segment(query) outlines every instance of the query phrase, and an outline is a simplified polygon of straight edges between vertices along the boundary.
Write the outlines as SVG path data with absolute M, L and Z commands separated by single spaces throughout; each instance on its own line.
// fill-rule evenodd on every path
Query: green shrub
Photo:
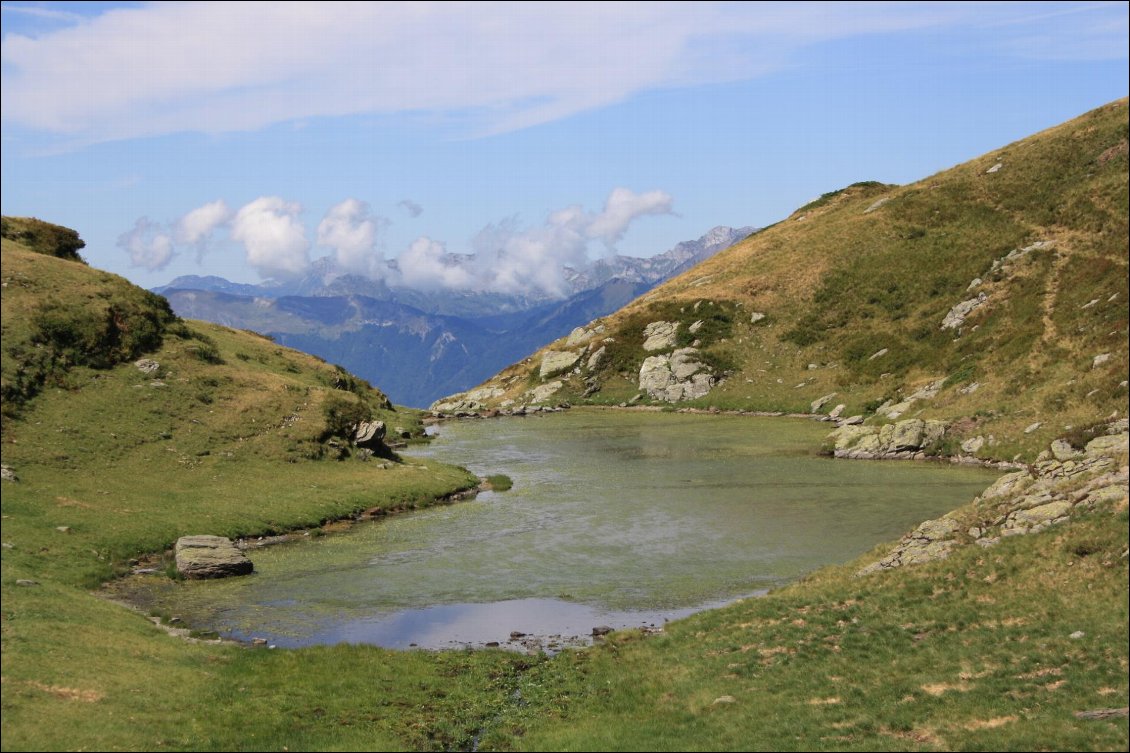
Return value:
M 3 217 L 0 221 L 0 236 L 22 244 L 36 252 L 76 262 L 85 263 L 78 251 L 86 246 L 78 233 L 72 229 L 31 218 Z
M 491 490 L 500 492 L 509 490 L 514 486 L 511 478 L 504 474 L 494 474 L 487 477 L 486 481 Z
M 325 421 L 325 426 L 319 439 L 324 442 L 332 438 L 349 439 L 356 425 L 363 421 L 368 421 L 372 419 L 372 410 L 367 403 L 336 395 L 331 395 L 326 399 L 323 409 Z

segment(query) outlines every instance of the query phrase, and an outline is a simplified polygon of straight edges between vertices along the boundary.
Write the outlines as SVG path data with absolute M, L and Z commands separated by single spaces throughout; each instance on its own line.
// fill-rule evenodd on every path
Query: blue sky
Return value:
M 646 257 L 721 224 L 766 226 L 818 194 L 861 180 L 909 183 L 1128 94 L 1128 7 L 1126 3 L 697 3 L 503 4 L 38 3 L 2 3 L 2 213 L 36 216 L 80 230 L 89 262 L 151 287 L 181 274 L 218 274 L 241 282 L 297 275 L 313 260 L 331 255 L 343 270 L 387 277 L 383 259 L 401 258 L 402 282 L 431 287 L 556 290 L 560 267 L 613 252 Z M 472 274 L 443 265 L 443 252 L 481 253 L 481 264 Z

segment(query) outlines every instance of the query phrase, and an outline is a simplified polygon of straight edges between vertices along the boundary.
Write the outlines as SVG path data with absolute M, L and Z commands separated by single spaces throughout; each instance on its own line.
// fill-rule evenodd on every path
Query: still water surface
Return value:
M 506 473 L 515 481 L 511 492 L 481 494 L 476 500 L 393 517 L 311 542 L 253 551 L 256 575 L 217 582 L 187 583 L 168 590 L 166 607 L 197 627 L 206 626 L 234 638 L 264 637 L 280 647 L 345 642 L 434 648 L 504 642 L 512 630 L 558 640 L 589 634 L 596 624 L 617 627 L 656 624 L 782 584 L 822 565 L 844 561 L 974 497 L 999 474 L 933 463 L 834 461 L 814 452 L 830 426 L 802 420 L 576 410 L 551 416 L 443 423 L 433 444 L 409 453 L 464 465 L 477 474 Z

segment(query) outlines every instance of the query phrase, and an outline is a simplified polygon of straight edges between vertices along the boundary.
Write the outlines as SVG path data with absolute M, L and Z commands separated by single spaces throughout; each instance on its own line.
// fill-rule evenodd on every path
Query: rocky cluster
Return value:
M 1004 475 L 967 506 L 937 519 L 924 522 L 903 538 L 888 555 L 860 570 L 860 575 L 943 558 L 956 548 L 968 544 L 989 547 L 999 543 L 1002 537 L 1035 533 L 1068 520 L 1072 515 L 1106 504 L 1124 502 L 1128 496 L 1130 468 L 1124 464 L 1129 449 L 1128 436 L 1124 428 L 1121 433 L 1097 437 L 1070 458 L 1058 459 L 1063 453 L 1062 446 L 1050 448 L 1045 458 L 1026 469 Z

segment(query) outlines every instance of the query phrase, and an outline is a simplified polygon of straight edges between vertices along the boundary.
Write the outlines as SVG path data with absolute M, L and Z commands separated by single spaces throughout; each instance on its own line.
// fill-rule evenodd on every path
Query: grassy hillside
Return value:
M 1090 492 L 1072 486 L 1076 461 L 1043 464 L 1030 492 L 1094 497 L 1053 528 L 981 548 L 964 529 L 949 559 L 858 577 L 859 568 L 889 553 L 890 545 L 778 591 L 669 625 L 664 634 L 616 633 L 601 647 L 546 658 L 497 652 L 395 652 L 357 645 L 282 651 L 182 639 L 98 595 L 98 584 L 187 533 L 251 534 L 306 527 L 365 508 L 423 504 L 475 481 L 459 468 L 352 456 L 343 434 L 356 418 L 369 415 L 412 433 L 418 424 L 379 393 L 334 367 L 251 334 L 176 319 L 162 301 L 74 259 L 6 224 L 2 251 L 3 463 L 19 480 L 3 480 L 0 606 L 2 743 L 3 749 L 241 749 L 822 750 L 1057 749 L 1126 750 L 1128 742 L 1128 520 L 1125 478 Z M 911 187 L 858 185 L 823 199 L 602 321 L 603 361 L 564 380 L 558 397 L 618 403 L 635 395 L 646 324 L 678 320 L 675 345 L 698 345 L 702 360 L 724 378 L 697 406 L 800 410 L 825 393 L 872 417 L 881 402 L 943 377 L 948 384 L 909 413 L 965 420 L 953 430 L 995 435 L 994 456 L 1034 455 L 1070 422 L 1083 441 L 1087 425 L 1126 410 L 1126 102 L 1122 102 Z M 492 381 L 498 403 L 543 384 L 533 357 Z M 951 306 L 972 296 L 969 275 L 981 276 L 988 301 L 957 331 L 938 332 Z M 992 501 L 956 512 L 962 529 L 998 512 Z M 1102 472 L 1127 467 L 1124 443 Z M 993 267 L 991 262 L 1042 240 L 1044 244 Z M 1067 490 L 1041 484 L 1057 473 Z
M 837 392 L 824 411 L 844 402 L 844 416 L 861 414 L 873 421 L 889 420 L 874 411 L 887 401 L 894 405 L 926 384 L 945 380 L 937 397 L 917 402 L 907 415 L 951 421 L 950 445 L 978 434 L 986 438 L 980 457 L 1031 460 L 1055 436 L 1127 411 L 1127 101 L 1122 99 L 1069 122 L 905 187 L 864 182 L 824 195 L 776 225 L 719 254 L 591 326 L 604 328 L 582 344 L 552 343 L 546 350 L 583 352 L 577 368 L 564 376 L 539 377 L 543 350 L 484 383 L 491 405 L 527 402 L 530 389 L 559 378 L 564 384 L 549 400 L 616 404 L 638 395 L 644 327 L 655 320 L 680 323 L 678 348 L 698 342 L 700 357 L 720 380 L 716 388 L 686 405 L 703 408 L 807 412 L 815 399 Z M 941 327 L 952 307 L 985 297 L 958 328 Z M 602 346 L 606 355 L 591 369 L 586 360 Z M 1042 426 L 1026 435 L 1023 430 L 1038 421 Z
M 213 748 L 301 746 L 306 723 L 328 713 L 333 719 L 321 723 L 341 747 L 425 745 L 429 736 L 462 735 L 458 709 L 422 725 L 434 709 L 479 704 L 490 698 L 498 678 L 512 671 L 512 657 L 430 657 L 361 649 L 332 649 L 285 655 L 173 639 L 143 618 L 92 593 L 102 581 L 129 569 L 131 558 L 164 550 L 184 534 L 252 535 L 308 527 L 370 508 L 392 509 L 424 505 L 478 481 L 460 468 L 374 457 L 364 462 L 350 450 L 346 436 L 351 423 L 362 416 L 385 421 L 391 433 L 420 434 L 418 415 L 393 408 L 382 393 L 333 366 L 250 333 L 175 318 L 163 299 L 44 247 L 31 248 L 12 227 L 56 228 L 45 223 L 5 219 L 2 255 L 3 465 L 19 479 L 2 481 L 2 696 L 4 749 L 49 749 L 87 746 L 105 749 Z M 309 709 L 288 709 L 278 687 L 289 684 L 309 699 Z M 451 675 L 465 676 L 473 693 L 442 699 Z M 409 721 L 397 707 L 383 714 L 377 708 L 393 697 L 417 710 Z M 361 706 L 367 716 L 361 734 L 342 721 Z M 348 692 L 336 700 L 324 697 L 330 687 Z

